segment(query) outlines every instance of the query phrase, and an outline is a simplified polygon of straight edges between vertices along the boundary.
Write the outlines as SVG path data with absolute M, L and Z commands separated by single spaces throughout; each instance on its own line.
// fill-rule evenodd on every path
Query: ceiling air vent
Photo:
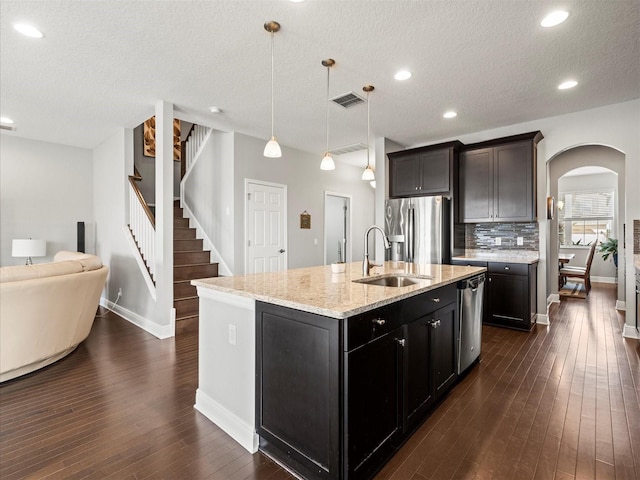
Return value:
M 362 103 L 366 103 L 364 99 L 353 92 L 348 92 L 348 93 L 340 95 L 331 99 L 335 103 L 343 107 L 344 108 L 348 108 L 353 107 Z
M 368 149 L 366 145 L 361 143 L 354 144 L 348 145 L 330 150 L 330 154 L 335 155 L 339 155 Z

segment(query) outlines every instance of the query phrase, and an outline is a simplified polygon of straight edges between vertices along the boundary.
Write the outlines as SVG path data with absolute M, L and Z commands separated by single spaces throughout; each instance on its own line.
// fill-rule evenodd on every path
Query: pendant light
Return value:
M 374 90 L 375 87 L 371 85 L 367 85 L 362 88 L 367 93 L 367 165 L 362 175 L 362 180 L 369 181 L 375 181 L 375 176 L 374 171 L 370 164 L 370 110 L 369 93 Z
M 330 70 L 333 65 L 335 65 L 335 60 L 330 58 L 322 61 L 322 65 L 327 68 L 327 87 L 326 110 L 326 147 L 325 154 L 321 162 L 320 167 L 321 170 L 335 170 L 335 165 L 334 161 L 329 152 L 329 92 Z
M 274 135 L 274 34 L 280 30 L 280 24 L 275 21 L 271 21 L 264 24 L 264 29 L 271 34 L 271 138 L 264 148 L 263 156 L 271 158 L 279 158 L 282 156 L 281 149 Z

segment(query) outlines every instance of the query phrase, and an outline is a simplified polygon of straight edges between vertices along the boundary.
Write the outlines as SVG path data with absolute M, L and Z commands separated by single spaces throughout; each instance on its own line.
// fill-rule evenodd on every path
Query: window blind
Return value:
M 593 192 L 578 192 L 559 194 L 560 199 L 564 204 L 561 212 L 561 216 L 566 219 L 578 219 L 613 218 L 614 214 L 614 191 L 595 191 Z

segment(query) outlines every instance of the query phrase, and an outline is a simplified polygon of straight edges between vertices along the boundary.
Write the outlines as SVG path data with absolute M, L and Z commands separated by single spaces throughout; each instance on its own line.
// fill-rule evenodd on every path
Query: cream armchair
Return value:
M 108 270 L 96 256 L 74 252 L 59 252 L 52 263 L 4 267 L 0 268 L 0 383 L 34 371 L 50 364 L 69 354 L 89 335 L 96 313 L 101 293 L 105 285 Z

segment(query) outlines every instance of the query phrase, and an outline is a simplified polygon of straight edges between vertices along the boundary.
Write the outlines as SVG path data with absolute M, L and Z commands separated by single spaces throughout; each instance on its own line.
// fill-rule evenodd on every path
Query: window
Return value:
M 568 192 L 560 193 L 558 202 L 559 232 L 560 246 L 587 246 L 597 240 L 601 242 L 609 238 L 613 228 L 614 210 L 614 190 L 600 191 Z

